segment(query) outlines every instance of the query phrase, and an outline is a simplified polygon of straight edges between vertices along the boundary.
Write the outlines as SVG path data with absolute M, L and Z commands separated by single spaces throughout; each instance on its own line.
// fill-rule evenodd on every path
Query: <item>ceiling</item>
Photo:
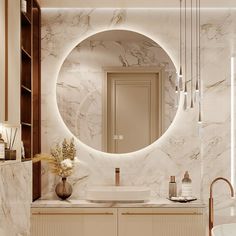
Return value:
M 179 6 L 179 0 L 39 0 L 39 2 L 42 8 L 178 8 Z M 201 3 L 202 7 L 207 8 L 236 8 L 236 0 L 201 0 Z

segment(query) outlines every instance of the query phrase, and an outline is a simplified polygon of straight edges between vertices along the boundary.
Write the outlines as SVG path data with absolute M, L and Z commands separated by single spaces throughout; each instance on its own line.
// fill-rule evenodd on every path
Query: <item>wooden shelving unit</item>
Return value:
M 34 161 L 33 159 L 34 155 L 41 152 L 41 111 L 40 107 L 41 101 L 41 90 L 40 86 L 41 82 L 41 57 L 40 53 L 41 49 L 41 14 L 40 7 L 37 0 L 27 0 L 27 13 L 21 12 L 21 117 L 22 139 L 25 151 L 25 158 L 21 161 L 26 161 L 33 160 L 33 199 L 34 200 L 41 196 L 41 163 Z

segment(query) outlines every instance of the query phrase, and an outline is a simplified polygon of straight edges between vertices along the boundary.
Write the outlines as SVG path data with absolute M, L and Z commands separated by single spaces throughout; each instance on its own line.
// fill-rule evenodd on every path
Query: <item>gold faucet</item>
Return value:
M 217 177 L 219 178 L 214 179 L 211 184 L 210 186 L 210 190 L 209 207 L 209 236 L 212 236 L 211 231 L 213 227 L 214 221 L 214 212 L 213 197 L 212 198 L 213 192 L 213 187 L 214 183 L 218 181 L 218 180 L 222 180 L 226 182 L 229 185 L 231 193 L 231 197 L 234 197 L 234 191 L 233 187 L 230 182 L 230 181 L 225 178 L 221 177 Z
M 115 185 L 118 186 L 120 185 L 120 168 L 115 168 Z

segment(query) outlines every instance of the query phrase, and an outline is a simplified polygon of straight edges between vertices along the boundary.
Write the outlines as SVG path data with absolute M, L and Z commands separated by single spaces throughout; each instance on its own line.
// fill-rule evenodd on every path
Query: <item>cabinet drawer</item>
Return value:
M 132 235 L 139 236 L 205 236 L 205 217 L 202 209 L 194 208 L 189 209 L 177 208 L 154 208 L 150 209 L 136 208 L 126 208 L 118 210 L 119 226 L 119 236 L 128 236 Z
M 67 235 L 74 236 L 116 236 L 117 222 L 117 213 L 116 209 L 106 208 L 107 209 L 95 208 L 45 208 L 37 209 L 33 208 L 31 214 L 31 236 L 63 236 Z

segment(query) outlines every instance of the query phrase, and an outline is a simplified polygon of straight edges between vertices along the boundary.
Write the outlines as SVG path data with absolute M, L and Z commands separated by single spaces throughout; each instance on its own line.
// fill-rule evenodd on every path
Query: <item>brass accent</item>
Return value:
M 203 215 L 203 213 L 193 212 L 180 212 L 182 213 L 175 212 L 177 213 L 172 212 L 168 213 L 167 212 L 163 213 L 165 212 L 155 213 L 135 213 L 125 212 L 127 213 L 122 213 L 122 215 L 135 216 L 140 216 L 138 215 L 143 216 L 183 216 L 187 215 L 189 216 L 193 215 L 194 216 Z
M 218 180 L 222 180 L 224 181 L 229 185 L 231 193 L 231 197 L 234 197 L 234 190 L 232 185 L 231 185 L 230 181 L 225 178 L 221 177 L 217 177 L 219 178 L 214 179 L 211 184 L 210 186 L 210 190 L 209 207 L 209 236 L 213 235 L 211 234 L 211 230 L 212 230 L 214 223 L 214 214 L 213 216 L 214 211 L 213 196 L 212 198 L 213 194 L 213 187 L 214 183 L 218 181 Z
M 118 186 L 120 185 L 120 168 L 115 168 L 115 185 Z
M 92 212 L 94 213 L 87 213 L 89 212 L 83 213 L 84 212 L 78 213 L 71 213 L 55 212 L 56 213 L 52 212 L 33 212 L 32 215 L 75 215 L 88 216 L 92 216 L 107 215 L 107 216 L 109 215 L 113 215 L 113 213 L 106 212 L 98 213 Z
M 5 0 L 5 116 L 4 120 L 7 121 L 8 121 L 8 0 Z

